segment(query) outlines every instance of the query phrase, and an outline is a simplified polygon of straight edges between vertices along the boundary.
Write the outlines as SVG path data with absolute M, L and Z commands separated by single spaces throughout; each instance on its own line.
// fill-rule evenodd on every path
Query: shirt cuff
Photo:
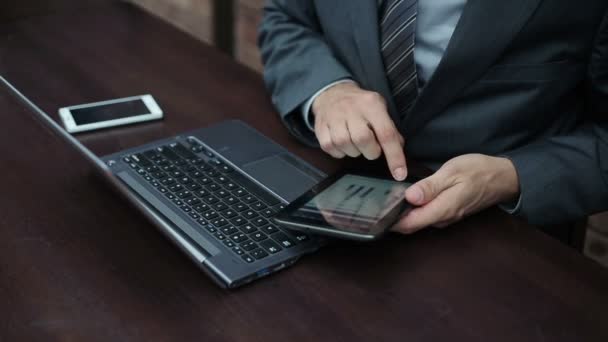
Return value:
M 350 83 L 348 82 L 354 83 L 354 80 L 348 79 L 343 79 L 333 82 L 322 88 L 318 91 L 305 102 L 302 104 L 301 109 L 304 121 L 307 127 L 312 131 L 314 131 L 314 116 L 311 110 L 312 105 L 315 99 L 322 93 L 326 90 L 338 84 L 343 83 Z
M 500 204 L 499 207 L 501 209 L 509 214 L 514 214 L 518 212 L 520 210 L 522 201 L 522 195 L 521 192 L 516 203 L 514 202 L 509 203 L 505 204 Z

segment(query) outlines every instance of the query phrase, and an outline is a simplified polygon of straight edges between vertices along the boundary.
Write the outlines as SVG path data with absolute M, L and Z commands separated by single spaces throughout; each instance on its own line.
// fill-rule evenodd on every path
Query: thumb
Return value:
M 428 203 L 437 197 L 443 191 L 450 187 L 450 185 L 444 173 L 439 170 L 438 172 L 414 184 L 407 189 L 405 195 L 407 201 L 413 205 L 420 206 Z

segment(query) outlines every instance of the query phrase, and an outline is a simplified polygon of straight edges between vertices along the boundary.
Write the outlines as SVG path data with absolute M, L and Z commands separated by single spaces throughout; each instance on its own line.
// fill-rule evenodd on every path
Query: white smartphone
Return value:
M 148 94 L 144 95 L 111 100 L 67 107 L 59 109 L 59 115 L 66 129 L 70 133 L 76 133 L 141 122 L 160 119 L 164 116 L 162 111 L 152 96 Z

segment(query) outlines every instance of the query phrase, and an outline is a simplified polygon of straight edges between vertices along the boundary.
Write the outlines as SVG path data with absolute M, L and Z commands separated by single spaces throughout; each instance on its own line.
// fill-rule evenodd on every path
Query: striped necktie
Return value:
M 380 34 L 381 50 L 387 77 L 391 87 L 391 91 L 401 119 L 406 115 L 411 108 L 418 94 L 418 87 L 416 65 L 414 58 L 415 33 L 417 12 L 417 0 L 384 0 L 380 12 Z

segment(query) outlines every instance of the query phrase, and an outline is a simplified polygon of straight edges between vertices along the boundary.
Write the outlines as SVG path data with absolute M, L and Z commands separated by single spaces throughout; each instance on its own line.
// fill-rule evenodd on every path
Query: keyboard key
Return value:
M 247 211 L 242 213 L 242 214 L 245 218 L 250 220 L 259 216 L 255 211 L 249 210 Z
M 263 217 L 268 218 L 269 218 L 275 215 L 276 213 L 271 209 L 267 209 L 265 210 L 264 210 L 260 213 Z
M 168 189 L 165 188 L 160 186 L 160 185 L 155 186 L 157 187 L 158 191 L 159 191 L 164 194 L 169 192 Z
M 235 198 L 237 197 L 231 196 L 228 197 L 224 199 L 224 201 L 227 204 L 233 206 L 231 205 L 235 205 L 239 203 L 239 200 Z
M 222 165 L 219 169 L 220 171 L 226 173 L 230 173 L 234 171 L 234 169 L 229 166 L 225 165 Z
M 224 240 L 223 242 L 227 247 L 232 248 L 236 246 L 237 245 L 233 242 L 229 240 Z
M 164 179 L 168 176 L 163 172 L 152 172 L 150 175 L 154 178 L 158 180 Z
M 181 169 L 184 172 L 189 174 L 197 171 L 197 170 L 193 165 L 189 164 L 182 166 Z
M 195 159 L 197 158 L 195 154 L 190 151 L 190 150 L 180 143 L 172 143 L 169 145 L 175 153 L 184 158 L 189 159 Z
M 279 230 L 276 226 L 270 225 L 266 225 L 261 228 L 261 230 L 264 232 L 268 234 L 273 234 L 279 232 Z
M 252 250 L 257 248 L 257 244 L 254 242 L 250 240 L 249 240 L 240 244 L 240 246 L 243 250 L 248 251 Z
M 238 216 L 230 219 L 230 221 L 233 225 L 238 226 L 239 226 L 243 225 L 247 223 L 247 220 L 239 216 Z
M 193 171 L 195 172 L 190 172 L 188 175 L 193 178 L 196 179 L 202 178 L 205 177 L 203 173 L 199 171 Z
M 294 231 L 293 237 L 299 242 L 303 242 L 309 240 L 309 236 L 305 234 L 301 233 L 295 233 Z
M 203 176 L 205 177 L 199 178 L 197 179 L 198 183 L 204 186 L 205 185 L 206 185 L 212 182 L 212 181 L 209 177 Z
M 227 220 L 223 218 L 217 218 L 211 221 L 211 223 L 215 226 L 219 228 L 225 226 L 229 224 Z
M 191 162 L 194 166 L 195 164 L 200 169 L 204 169 L 208 168 L 208 166 L 206 162 L 202 159 L 197 157 L 192 159 L 191 158 Z
M 192 218 L 195 219 L 195 220 L 200 218 L 200 215 L 194 212 L 190 212 L 188 215 Z
M 278 253 L 278 252 L 283 249 L 275 242 L 269 239 L 266 240 L 259 243 L 259 245 L 265 250 L 269 253 L 272 254 Z
M 185 203 L 191 206 L 195 206 L 200 204 L 202 203 L 201 200 L 195 197 L 192 197 L 185 200 Z
M 206 176 L 208 176 L 212 178 L 219 177 L 221 174 L 215 170 L 211 169 L 208 170 L 204 172 L 208 175 Z
M 203 213 L 211 209 L 209 205 L 205 204 L 202 204 L 194 206 L 194 210 L 198 212 L 199 213 Z
M 175 169 L 175 171 L 173 171 L 169 172 L 169 175 L 174 178 L 177 179 L 181 178 L 182 177 L 186 175 L 182 172 Z
M 238 255 L 243 255 L 245 253 L 243 249 L 238 246 L 236 246 L 232 248 L 233 252 L 234 252 Z
M 208 204 L 213 204 L 219 202 L 219 199 L 217 197 L 210 195 L 212 196 L 208 196 L 204 198 L 203 197 L 203 201 L 207 203 Z
M 246 262 L 248 263 L 252 263 L 256 260 L 247 254 L 243 254 L 242 256 L 241 254 L 241 258 Z
M 228 236 L 238 233 L 239 233 L 239 231 L 236 227 L 232 226 L 225 226 L 220 229 L 222 232 L 223 233 Z
M 215 181 L 220 184 L 225 184 L 229 182 L 229 179 L 227 177 L 223 176 L 218 176 L 220 177 L 215 178 Z
M 200 153 L 205 151 L 203 147 L 199 146 L 193 146 L 189 149 L 194 153 Z
M 156 160 L 163 157 L 160 154 L 154 150 L 149 150 L 142 153 L 145 157 L 151 160 Z
M 150 161 L 142 154 L 135 154 L 131 156 L 132 161 L 136 163 L 140 166 L 143 167 L 145 167 L 153 165 L 151 161 Z
M 184 205 L 184 202 L 182 201 L 178 198 L 177 198 L 173 200 L 173 203 L 178 206 L 180 206 Z
M 257 200 L 254 196 L 250 195 L 247 195 L 240 199 L 244 202 L 248 204 L 254 203 L 258 201 Z
M 262 241 L 267 239 L 267 236 L 263 233 L 259 231 L 250 235 L 250 238 L 257 242 Z
M 197 221 L 197 223 L 198 223 L 203 226 L 207 226 L 208 225 L 208 221 L 204 220 L 206 219 L 199 218 Z
M 266 252 L 262 249 L 259 248 L 251 251 L 250 252 L 251 256 L 255 257 L 254 258 L 259 260 L 268 256 L 268 253 Z
M 218 167 L 224 164 L 219 160 L 217 159 L 211 159 L 210 161 L 209 159 L 209 163 L 214 166 Z
M 210 183 L 206 185 L 206 188 L 210 191 L 215 192 L 223 189 L 218 185 L 214 183 Z
M 279 243 L 282 247 L 286 248 L 290 248 L 294 246 L 295 245 L 294 241 L 290 239 L 287 235 L 281 232 L 279 232 L 272 235 L 271 236 L 272 239 Z
M 206 226 L 206 229 L 211 233 L 216 233 L 218 230 L 212 225 L 210 224 Z
M 231 236 L 231 239 L 235 242 L 240 244 L 241 243 L 249 239 L 246 235 L 242 233 L 238 233 Z
M 193 182 L 193 183 L 188 184 L 187 183 L 186 188 L 191 191 L 196 191 L 202 188 L 201 185 L 198 184 Z
M 216 192 L 215 191 L 215 195 L 221 198 L 225 198 L 231 195 L 230 194 L 228 191 L 224 190 L 220 190 Z
M 168 164 L 163 166 L 162 165 L 161 169 L 166 172 L 172 172 L 178 169 L 173 165 L 172 164 Z
M 221 240 L 225 240 L 226 238 L 227 237 L 219 232 L 217 232 L 213 235 L 218 239 Z
M 172 200 L 177 198 L 176 197 L 174 194 L 170 193 L 166 193 L 165 195 L 168 199 Z
M 180 184 L 175 184 L 168 186 L 168 189 L 172 192 L 176 193 L 184 190 L 184 187 Z
M 266 219 L 262 218 L 257 218 L 251 221 L 255 226 L 259 227 L 265 225 L 269 223 Z
M 193 195 L 190 191 L 186 190 L 185 190 L 178 192 L 176 195 L 181 199 L 186 199 L 192 197 Z
M 193 192 L 197 197 L 202 198 L 206 197 L 212 194 L 208 191 L 204 189 L 194 190 Z
M 190 177 L 184 176 L 183 177 L 177 178 L 180 183 L 184 185 L 190 184 L 194 182 Z
M 166 186 L 172 185 L 176 183 L 176 180 L 170 177 L 166 178 L 165 178 L 160 181 L 161 183 L 162 184 Z
M 172 165 L 169 160 L 163 157 L 155 161 L 156 165 L 162 167 L 163 167 L 167 166 Z
M 224 188 L 229 191 L 232 191 L 238 188 L 238 187 L 235 183 L 229 182 L 225 184 L 224 183 Z
M 219 216 L 218 213 L 212 210 L 209 210 L 203 214 L 203 217 L 208 220 L 211 220 L 217 218 Z
M 222 210 L 227 210 L 229 207 L 225 203 L 221 202 L 214 203 L 216 204 L 211 205 L 213 209 L 219 212 L 224 211 Z
M 233 209 L 238 212 L 242 212 L 248 210 L 249 208 L 248 206 L 242 203 L 240 203 L 233 206 Z
M 180 167 L 184 166 L 188 164 L 186 160 L 181 159 L 173 161 L 173 164 L 176 166 Z
M 244 189 L 237 189 L 232 192 L 233 195 L 237 197 L 242 197 L 248 194 Z
M 257 211 L 259 211 L 263 210 L 267 208 L 267 206 L 261 202 L 260 203 L 259 201 L 249 205 L 251 208 Z
M 234 210 L 229 209 L 221 213 L 225 218 L 232 218 L 238 215 Z
M 192 210 L 189 206 L 183 205 L 179 207 L 181 208 L 179 209 L 183 209 L 181 210 L 187 213 L 190 213 Z
M 247 234 L 250 234 L 255 232 L 258 230 L 255 226 L 248 224 L 238 227 L 243 232 Z

